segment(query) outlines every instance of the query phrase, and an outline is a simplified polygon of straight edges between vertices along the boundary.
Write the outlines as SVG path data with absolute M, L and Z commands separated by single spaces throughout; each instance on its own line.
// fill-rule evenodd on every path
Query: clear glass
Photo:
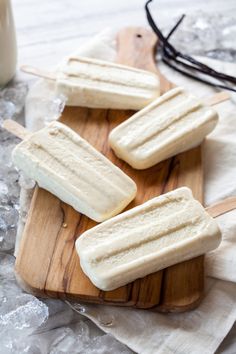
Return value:
M 0 0 L 0 87 L 5 86 L 13 77 L 15 73 L 17 56 L 16 39 L 14 21 L 12 12 L 11 1 L 9 0 Z

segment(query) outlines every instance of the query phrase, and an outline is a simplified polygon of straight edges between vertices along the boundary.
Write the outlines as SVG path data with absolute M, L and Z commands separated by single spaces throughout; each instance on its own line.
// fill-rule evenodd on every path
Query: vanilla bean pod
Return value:
M 223 85 L 223 84 L 214 83 L 205 79 L 198 77 L 197 77 L 189 72 L 183 70 L 174 65 L 164 58 L 162 58 L 163 62 L 167 65 L 172 68 L 176 71 L 179 72 L 184 75 L 193 79 L 195 79 L 200 82 L 205 83 L 209 85 L 217 88 L 224 89 L 231 91 L 236 92 L 236 89 L 232 88 L 233 87 Z
M 171 36 L 176 30 L 182 22 L 186 15 L 184 14 L 183 14 L 175 25 L 170 31 L 167 36 L 166 38 L 168 41 Z
M 226 74 L 216 72 L 212 69 L 207 69 L 203 67 L 196 66 L 190 65 L 192 64 L 185 63 L 180 60 L 167 57 L 170 59 L 168 60 L 173 60 L 177 63 L 183 66 L 188 69 L 192 70 L 192 69 L 197 71 L 201 73 L 212 77 L 223 81 L 226 80 Z M 227 79 L 227 81 L 234 83 L 236 83 L 236 78 L 232 77 L 231 79 L 231 77 Z
M 221 88 L 229 90 L 236 92 L 236 89 L 230 86 L 225 84 L 225 80 L 230 83 L 236 84 L 236 77 L 219 72 L 214 69 L 190 56 L 191 55 L 184 54 L 177 50 L 169 41 L 169 39 L 179 26 L 186 15 L 182 15 L 181 17 L 166 37 L 163 34 L 158 27 L 153 19 L 149 9 L 149 4 L 153 0 L 149 0 L 145 5 L 146 14 L 149 24 L 158 37 L 159 39 L 161 51 L 161 57 L 164 62 L 175 70 L 187 76 L 212 86 Z M 197 73 L 209 76 L 221 82 L 222 83 L 215 83 L 205 79 L 198 76 Z M 188 70 L 187 71 L 180 68 L 180 66 Z M 193 74 L 195 70 L 196 74 Z

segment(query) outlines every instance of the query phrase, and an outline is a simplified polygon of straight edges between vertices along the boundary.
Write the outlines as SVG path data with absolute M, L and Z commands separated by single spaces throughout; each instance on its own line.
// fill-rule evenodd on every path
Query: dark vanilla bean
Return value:
M 149 5 L 152 0 L 149 0 L 145 5 L 145 9 L 148 22 L 154 32 L 155 32 L 159 39 L 160 47 L 160 53 L 162 61 L 175 70 L 187 76 L 199 81 L 215 87 L 232 91 L 236 92 L 236 89 L 230 85 L 225 83 L 236 84 L 236 77 L 220 72 L 203 63 L 188 55 L 177 50 L 169 41 L 169 40 L 172 35 L 177 29 L 183 20 L 186 15 L 182 15 L 181 17 L 166 37 L 163 34 L 155 22 L 151 14 L 149 9 Z M 214 82 L 199 76 L 199 73 L 210 77 L 220 82 Z

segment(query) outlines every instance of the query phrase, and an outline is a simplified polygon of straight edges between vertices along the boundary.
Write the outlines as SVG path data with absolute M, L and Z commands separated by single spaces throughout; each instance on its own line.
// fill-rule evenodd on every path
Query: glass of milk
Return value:
M 16 44 L 15 28 L 14 23 L 12 12 L 11 4 L 11 0 L 0 0 L 0 87 L 5 86 L 13 77 L 15 73 L 17 53 Z

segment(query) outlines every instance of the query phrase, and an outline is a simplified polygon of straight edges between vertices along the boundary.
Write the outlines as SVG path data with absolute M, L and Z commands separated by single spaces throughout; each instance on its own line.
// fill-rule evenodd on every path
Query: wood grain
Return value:
M 16 263 L 16 272 L 25 286 L 35 294 L 42 296 L 82 300 L 99 303 L 114 304 L 122 306 L 133 306 L 139 308 L 150 308 L 156 306 L 160 303 L 160 310 L 171 311 L 176 310 L 181 311 L 194 307 L 202 296 L 203 286 L 203 256 L 198 258 L 150 275 L 113 291 L 103 292 L 96 288 L 82 272 L 75 249 L 75 241 L 78 236 L 97 223 L 78 213 L 69 206 L 61 202 L 47 191 L 36 188 L 29 213 Z M 194 196 L 202 202 L 202 180 L 201 149 L 197 148 L 172 158 L 146 170 L 137 171 L 133 169 L 114 155 L 108 144 L 107 139 L 109 132 L 116 126 L 133 114 L 133 111 L 103 110 L 96 110 L 74 107 L 66 107 L 60 120 L 76 131 L 118 166 L 134 180 L 138 187 L 137 197 L 127 208 L 131 208 L 167 191 L 183 185 L 189 186 L 193 191 Z M 156 72 L 153 55 L 156 44 L 156 37 L 148 30 L 141 28 L 129 28 L 121 31 L 118 37 L 118 62 Z M 169 90 L 173 85 L 161 75 L 161 85 L 162 92 Z

